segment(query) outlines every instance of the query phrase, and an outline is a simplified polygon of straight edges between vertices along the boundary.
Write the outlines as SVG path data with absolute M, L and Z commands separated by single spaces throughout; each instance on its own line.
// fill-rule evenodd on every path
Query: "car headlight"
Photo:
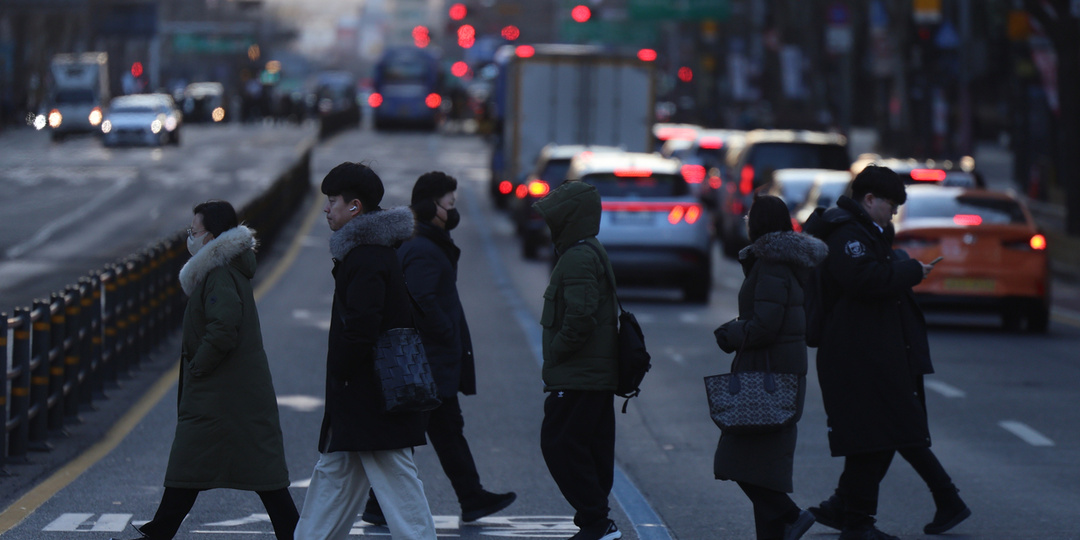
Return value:
M 167 131 L 172 132 L 177 128 L 178 122 L 175 116 L 170 115 L 165 118 L 164 125 Z
M 58 109 L 54 109 L 49 112 L 48 118 L 48 123 L 50 127 L 55 128 L 59 127 L 62 122 L 62 115 Z
M 220 122 L 224 119 L 225 111 L 223 107 L 218 107 L 213 110 L 211 115 L 214 122 Z
M 163 124 L 160 119 L 155 119 L 150 125 L 152 133 L 157 134 L 162 130 Z
M 107 134 L 111 132 L 112 128 L 112 126 L 111 121 L 106 119 L 101 124 L 101 129 L 103 133 Z
M 96 126 L 100 124 L 103 120 L 103 116 L 100 107 L 95 107 L 90 113 L 88 117 L 89 122 L 92 126 Z

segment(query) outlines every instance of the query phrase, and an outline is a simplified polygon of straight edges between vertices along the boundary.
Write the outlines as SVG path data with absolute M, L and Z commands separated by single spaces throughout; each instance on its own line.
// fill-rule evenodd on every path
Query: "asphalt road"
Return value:
M 14 128 L 0 135 L 0 217 L 0 310 L 10 313 L 15 306 L 23 306 L 71 284 L 86 273 L 142 249 L 150 243 L 189 226 L 192 206 L 211 198 L 227 199 L 239 208 L 264 191 L 316 136 L 316 126 L 191 125 L 184 126 L 181 146 L 106 148 L 92 136 L 72 137 L 61 143 L 50 142 L 48 132 Z
M 542 411 L 538 319 L 548 272 L 547 262 L 522 261 L 511 223 L 486 201 L 487 148 L 477 138 L 406 132 L 385 134 L 363 130 L 344 133 L 317 149 L 312 176 L 317 183 L 332 166 L 344 160 L 369 160 L 387 184 L 386 206 L 406 203 L 415 177 L 436 168 L 458 177 L 462 223 L 453 236 L 463 250 L 458 284 L 470 323 L 478 363 L 479 395 L 462 399 L 466 429 L 486 489 L 518 492 L 519 500 L 510 508 L 477 524 L 460 524 L 458 505 L 430 447 L 417 448 L 416 457 L 442 538 L 567 538 L 573 534 L 572 513 L 548 475 L 538 447 Z M 1075 286 L 1055 284 L 1058 306 L 1048 335 L 1004 334 L 995 318 L 931 315 L 931 346 L 937 373 L 926 379 L 933 447 L 975 514 L 948 535 L 953 539 L 1080 539 L 1080 413 L 1076 407 L 1080 375 L 1076 352 L 1080 339 Z M 735 295 L 742 277 L 737 265 L 716 255 L 714 293 L 708 306 L 683 304 L 674 290 L 620 289 L 624 304 L 641 319 L 654 363 L 642 393 L 618 419 L 617 461 L 620 474 L 612 500 L 613 516 L 628 539 L 754 538 L 750 505 L 736 485 L 712 479 L 712 456 L 719 433 L 709 420 L 701 377 L 726 370 L 731 358 L 715 349 L 711 329 L 736 315 Z M 30 515 L 1 535 L 3 539 L 127 538 L 126 524 L 150 519 L 157 504 L 175 422 L 175 388 L 172 371 L 178 347 L 156 353 L 154 361 L 115 391 L 118 401 L 146 391 L 145 415 L 105 437 L 99 461 L 89 456 L 0 514 L 0 525 L 7 527 L 12 515 Z M 279 401 L 294 500 L 300 505 L 314 463 L 323 392 L 325 345 L 332 291 L 327 227 L 320 211 L 321 197 L 312 196 L 282 238 L 284 243 L 260 261 L 258 304 Z M 203 493 L 178 537 L 236 539 L 271 536 L 271 527 L 255 494 L 219 490 Z M 843 463 L 829 456 L 821 398 L 812 372 L 796 457 L 794 500 L 805 507 L 830 495 Z M 882 487 L 879 528 L 903 538 L 917 538 L 934 513 L 930 494 L 908 465 L 897 458 Z M 71 431 L 80 441 L 94 439 L 92 425 L 106 425 L 126 411 L 108 400 Z M 358 522 L 354 535 L 387 536 L 388 530 Z M 835 539 L 836 532 L 816 525 L 805 538 Z M 9 465 L 15 476 L 27 465 Z

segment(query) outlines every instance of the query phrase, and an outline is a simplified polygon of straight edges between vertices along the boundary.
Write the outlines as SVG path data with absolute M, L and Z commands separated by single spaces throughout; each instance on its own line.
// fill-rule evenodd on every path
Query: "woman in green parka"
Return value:
M 184 315 L 178 405 L 178 421 L 164 482 L 165 491 L 153 520 L 137 528 L 147 539 L 172 539 L 202 489 L 227 488 L 257 492 L 270 516 L 277 540 L 291 539 L 299 516 L 288 489 L 289 483 L 274 388 L 263 343 L 251 282 L 256 267 L 254 231 L 238 223 L 235 211 L 228 202 L 215 200 L 196 205 L 187 243 L 192 256 L 178 275 L 183 289 L 189 298 Z
M 739 256 L 745 275 L 738 297 L 739 316 L 715 330 L 717 344 L 727 353 L 738 351 L 731 372 L 766 370 L 799 375 L 799 388 L 797 417 L 801 415 L 805 393 L 805 376 L 807 372 L 807 352 L 805 336 L 804 288 L 812 269 L 823 261 L 829 252 L 825 243 L 809 235 L 794 232 L 786 203 L 774 196 L 760 196 L 755 199 L 749 211 L 747 225 L 751 244 L 740 251 Z M 806 510 L 800 510 L 787 494 L 792 492 L 793 462 L 797 436 L 796 424 L 775 431 L 755 434 L 722 433 L 714 458 L 714 474 L 717 479 L 735 481 L 752 502 L 758 540 L 796 540 L 814 523 L 814 516 Z

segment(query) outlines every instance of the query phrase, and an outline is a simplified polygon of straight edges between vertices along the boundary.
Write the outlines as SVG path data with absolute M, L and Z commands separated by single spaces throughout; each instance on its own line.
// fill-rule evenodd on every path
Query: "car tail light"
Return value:
M 550 192 L 550 187 L 547 182 L 540 180 L 536 180 L 528 183 L 528 193 L 534 197 L 542 197 L 546 195 Z
M 913 169 L 910 174 L 911 178 L 915 181 L 922 182 L 941 182 L 946 178 L 946 173 L 944 170 L 932 169 Z
M 1044 235 L 1040 234 L 1035 234 L 1027 240 L 1022 240 L 1007 242 L 1003 242 L 1002 246 L 1009 249 L 1029 251 L 1027 250 L 1041 251 L 1045 250 L 1047 246 L 1047 241 Z
M 507 180 L 503 180 L 498 185 L 498 189 L 501 195 L 508 195 L 512 193 L 514 189 L 512 182 Z
M 617 169 L 612 173 L 617 177 L 644 178 L 652 176 L 652 170 L 646 169 Z
M 657 138 L 664 141 L 672 139 L 681 140 L 691 140 L 696 137 L 697 132 L 694 128 L 671 127 L 667 127 L 661 128 L 657 131 Z
M 703 149 L 719 149 L 723 147 L 723 142 L 720 138 L 716 137 L 702 137 L 699 143 L 699 147 Z
M 524 184 L 520 184 L 522 185 L 518 185 L 515 191 L 515 196 L 520 199 L 522 199 L 528 195 L 528 187 Z
M 733 201 L 731 207 L 732 213 L 740 216 L 744 215 L 745 210 L 745 206 L 742 201 Z
M 799 222 L 797 218 L 793 217 L 791 217 L 791 221 L 792 227 L 794 232 L 802 232 L 802 226 Z
M 686 164 L 681 167 L 681 172 L 687 183 L 696 184 L 703 182 L 707 171 L 703 165 L 690 164 Z
M 440 95 L 436 93 L 431 93 L 425 98 L 425 103 L 428 107 L 433 109 L 437 108 L 441 105 L 442 99 Z
M 689 224 L 695 223 L 702 215 L 702 208 L 699 204 L 689 203 L 651 202 L 639 201 L 615 202 L 602 202 L 603 211 L 626 212 L 666 212 L 669 223 L 674 224 L 684 221 Z
M 954 223 L 961 226 L 977 226 L 982 224 L 982 217 L 975 214 L 956 214 L 953 218 Z
M 753 190 L 754 168 L 750 165 L 746 165 L 741 169 L 740 192 L 745 195 L 748 194 Z
M 722 180 L 719 175 L 709 176 L 708 183 L 709 187 L 715 190 L 720 188 L 722 185 Z
M 93 126 L 98 126 L 102 122 L 103 118 L 102 112 L 100 107 L 94 107 L 90 113 L 88 117 L 89 123 Z
M 374 108 L 378 108 L 383 102 L 383 96 L 379 93 L 376 92 L 371 94 L 368 99 L 368 103 L 370 107 Z

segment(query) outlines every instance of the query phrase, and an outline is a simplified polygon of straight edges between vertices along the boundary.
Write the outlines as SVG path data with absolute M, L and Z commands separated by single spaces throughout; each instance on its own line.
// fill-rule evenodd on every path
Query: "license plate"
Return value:
M 961 292 L 993 292 L 996 288 L 996 281 L 992 279 L 968 278 L 946 278 L 943 285 L 945 290 Z
M 621 225 L 651 225 L 653 222 L 654 214 L 650 212 L 627 212 L 614 212 L 612 216 L 612 222 Z

